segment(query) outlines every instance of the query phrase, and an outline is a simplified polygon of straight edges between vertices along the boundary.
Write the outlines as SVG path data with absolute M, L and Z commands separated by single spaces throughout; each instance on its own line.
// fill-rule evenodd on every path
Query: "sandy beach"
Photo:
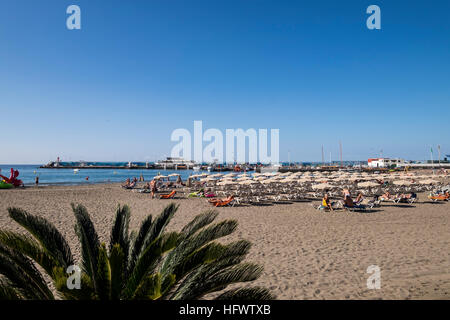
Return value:
M 264 274 L 252 284 L 263 286 L 271 289 L 279 299 L 450 299 L 450 203 L 430 203 L 422 193 L 414 205 L 385 203 L 370 213 L 324 212 L 316 210 L 308 203 L 297 203 L 264 207 L 251 206 L 218 208 L 219 215 L 218 220 L 235 219 L 239 222 L 238 230 L 224 241 L 246 239 L 252 242 L 253 246 L 247 260 L 264 265 Z M 110 229 L 117 204 L 128 204 L 132 211 L 130 229 L 136 229 L 147 214 L 157 215 L 171 200 L 152 200 L 148 195 L 125 190 L 115 183 L 110 185 L 60 186 L 0 191 L 0 227 L 11 230 L 21 230 L 8 216 L 7 207 L 19 207 L 48 219 L 67 237 L 77 259 L 80 253 L 73 228 L 74 219 L 70 206 L 71 202 L 84 204 L 88 209 L 102 241 L 108 242 Z M 211 207 L 205 199 L 174 199 L 180 207 L 168 229 L 178 230 L 197 214 Z M 366 271 L 369 265 L 378 265 L 381 270 L 381 290 L 368 290 L 366 282 L 369 275 Z

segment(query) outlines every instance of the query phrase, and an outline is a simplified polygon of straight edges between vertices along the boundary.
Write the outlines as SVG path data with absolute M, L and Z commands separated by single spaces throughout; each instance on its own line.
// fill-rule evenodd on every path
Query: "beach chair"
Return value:
M 434 202 L 441 201 L 449 201 L 450 195 L 450 194 L 447 193 L 445 194 L 429 195 L 428 198 Z
M 221 207 L 230 206 L 234 206 L 234 198 L 232 195 L 225 200 L 221 200 L 215 203 L 214 204 L 215 207 Z
M 174 190 L 168 194 L 162 194 L 160 195 L 160 199 L 173 199 L 176 193 L 176 191 Z
M 406 197 L 401 195 L 397 196 L 394 200 L 394 203 L 407 203 L 411 204 L 417 201 L 417 195 L 415 193 L 411 193 L 409 197 Z

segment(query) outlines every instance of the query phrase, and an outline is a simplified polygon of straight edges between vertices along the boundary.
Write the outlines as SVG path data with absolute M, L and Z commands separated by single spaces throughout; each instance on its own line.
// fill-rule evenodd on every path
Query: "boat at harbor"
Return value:
M 156 161 L 155 166 L 156 168 L 161 169 L 167 170 L 170 169 L 179 170 L 194 169 L 197 165 L 196 161 L 190 160 L 186 160 L 182 158 L 172 157 L 168 157 L 164 160 Z

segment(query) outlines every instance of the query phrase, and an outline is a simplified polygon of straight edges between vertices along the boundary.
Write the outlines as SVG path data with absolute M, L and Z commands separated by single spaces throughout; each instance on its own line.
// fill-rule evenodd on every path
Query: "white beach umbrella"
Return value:
M 406 180 L 399 180 L 392 182 L 396 185 L 401 186 L 408 186 L 414 184 L 410 181 Z
M 432 179 L 428 179 L 426 180 L 422 180 L 417 183 L 425 185 L 432 184 L 436 184 L 440 182 Z
M 318 190 L 325 189 L 329 189 L 334 188 L 334 186 L 330 184 L 326 183 L 321 183 L 323 184 L 317 184 L 312 186 L 313 189 L 320 189 Z
M 244 181 L 240 181 L 239 184 L 242 185 L 248 185 L 257 183 L 256 181 L 250 180 L 246 180 Z
M 235 177 L 235 174 L 234 173 L 230 173 L 223 176 L 224 177 Z
M 262 181 L 268 179 L 266 177 L 260 176 L 255 178 L 252 180 L 258 181 Z
M 369 181 L 367 182 L 363 182 L 358 184 L 358 187 L 363 187 L 361 188 L 370 187 L 377 187 L 381 186 L 379 184 L 374 182 Z
M 162 175 L 158 175 L 156 176 L 152 179 L 157 179 L 158 180 L 163 178 L 167 178 L 167 176 Z

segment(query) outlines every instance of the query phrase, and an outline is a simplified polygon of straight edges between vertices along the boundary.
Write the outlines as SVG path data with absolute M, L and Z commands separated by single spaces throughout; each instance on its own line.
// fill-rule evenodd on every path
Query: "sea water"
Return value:
M 36 176 L 39 176 L 39 185 L 53 185 L 58 184 L 73 185 L 103 183 L 112 183 L 123 182 L 128 178 L 132 179 L 134 176 L 139 180 L 141 173 L 145 181 L 151 181 L 153 177 L 159 174 L 167 176 L 172 173 L 180 174 L 182 179 L 186 180 L 188 176 L 192 174 L 193 170 L 164 170 L 142 169 L 80 169 L 77 173 L 72 169 L 46 169 L 40 168 L 40 165 L 0 165 L 1 170 L 0 174 L 9 178 L 11 167 L 19 171 L 19 178 L 23 181 L 25 185 L 34 185 Z M 171 177 L 172 182 L 176 180 L 176 177 Z

